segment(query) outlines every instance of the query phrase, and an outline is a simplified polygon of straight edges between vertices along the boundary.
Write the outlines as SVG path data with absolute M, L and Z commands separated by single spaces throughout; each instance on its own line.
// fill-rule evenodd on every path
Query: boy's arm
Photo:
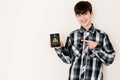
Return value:
M 55 50 L 62 61 L 68 64 L 69 64 L 73 62 L 76 56 L 80 56 L 79 53 L 79 52 L 75 47 L 74 49 L 74 45 L 73 47 L 71 41 L 69 37 L 68 36 L 66 42 L 65 46 L 61 46 L 60 48 L 55 48 Z
M 113 52 L 115 52 L 113 47 L 110 41 L 108 36 L 105 34 L 105 36 L 103 40 L 103 45 L 99 44 L 95 47 L 96 48 L 92 50 L 95 55 L 104 63 L 106 64 L 104 65 L 109 65 L 110 64 L 114 61 L 115 53 Z

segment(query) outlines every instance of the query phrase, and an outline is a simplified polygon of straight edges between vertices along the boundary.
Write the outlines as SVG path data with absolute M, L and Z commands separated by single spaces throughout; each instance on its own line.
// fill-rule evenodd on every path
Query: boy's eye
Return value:
M 80 16 L 81 16 L 81 14 L 77 15 Z
M 76 15 L 79 16 L 81 16 L 81 14 Z
M 87 13 L 84 14 L 87 15 Z
M 78 17 L 79 15 L 79 17 L 83 15 L 88 15 L 88 13 L 83 13 L 85 14 L 77 14 Z

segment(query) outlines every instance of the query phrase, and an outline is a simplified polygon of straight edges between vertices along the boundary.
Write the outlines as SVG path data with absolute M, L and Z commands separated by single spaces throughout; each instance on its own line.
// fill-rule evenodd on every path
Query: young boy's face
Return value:
M 90 13 L 89 11 L 84 14 L 77 14 L 76 17 L 78 21 L 81 25 L 82 26 L 85 28 L 87 28 L 91 26 L 91 21 L 93 14 L 94 13 Z

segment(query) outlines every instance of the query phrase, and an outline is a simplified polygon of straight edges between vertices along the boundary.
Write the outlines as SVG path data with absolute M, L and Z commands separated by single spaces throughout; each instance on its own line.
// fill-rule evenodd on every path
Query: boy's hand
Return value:
M 55 47 L 53 47 L 57 49 L 63 46 L 63 42 L 61 40 L 60 45 L 61 46 Z
M 94 49 L 98 44 L 99 43 L 94 41 L 88 40 L 80 40 L 87 43 L 88 45 L 89 50 L 90 49 Z

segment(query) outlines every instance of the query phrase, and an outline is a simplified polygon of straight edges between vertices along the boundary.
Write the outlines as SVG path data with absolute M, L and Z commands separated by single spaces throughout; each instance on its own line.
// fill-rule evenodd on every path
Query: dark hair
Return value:
M 91 14 L 92 10 L 92 6 L 90 2 L 86 1 L 81 1 L 79 2 L 75 5 L 74 10 L 76 15 L 79 14 L 84 14 L 89 11 Z

